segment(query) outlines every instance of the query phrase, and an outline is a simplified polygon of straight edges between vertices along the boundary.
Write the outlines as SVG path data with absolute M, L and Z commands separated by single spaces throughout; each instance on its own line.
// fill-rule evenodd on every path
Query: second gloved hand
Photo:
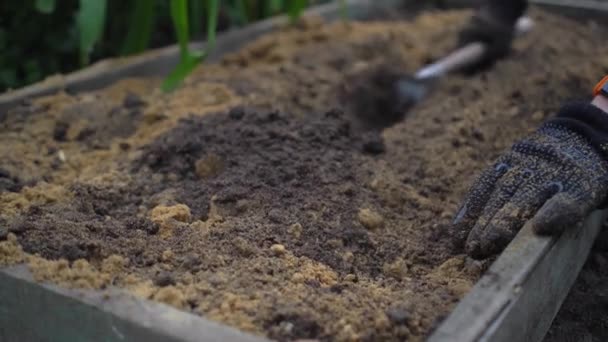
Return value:
M 481 42 L 487 44 L 487 51 L 482 61 L 473 67 L 468 71 L 472 71 L 489 66 L 497 60 L 504 57 L 509 53 L 514 36 L 514 27 L 519 17 L 523 15 L 527 7 L 527 0 L 521 0 L 506 1 L 502 0 L 490 0 L 484 2 L 465 27 L 461 32 L 459 38 L 459 46 L 463 46 L 470 43 L 477 42 Z
M 537 132 L 517 143 L 490 168 L 485 170 L 469 191 L 461 208 L 456 215 L 452 229 L 459 241 L 464 242 L 467 253 L 475 258 L 484 258 L 500 252 L 513 238 L 528 219 L 538 234 L 554 234 L 582 220 L 588 213 L 602 204 L 608 192 L 608 114 L 590 104 L 573 104 L 563 108 L 557 116 L 543 125 Z

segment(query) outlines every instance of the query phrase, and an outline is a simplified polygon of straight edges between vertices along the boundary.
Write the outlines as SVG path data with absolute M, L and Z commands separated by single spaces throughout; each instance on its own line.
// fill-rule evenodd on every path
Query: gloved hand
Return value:
M 463 242 L 467 253 L 474 258 L 484 258 L 500 252 L 514 237 L 526 221 L 530 220 L 533 228 L 538 234 L 556 234 L 579 222 L 592 210 L 603 204 L 608 192 L 608 114 L 589 104 L 577 104 L 566 105 L 556 117 L 548 121 L 534 134 L 514 144 L 510 151 L 500 157 L 492 167 L 484 171 L 471 188 L 455 218 L 452 229 L 461 246 Z
M 484 42 L 487 46 L 487 51 L 481 62 L 465 71 L 473 71 L 490 66 L 497 60 L 504 57 L 509 53 L 514 36 L 514 28 L 517 21 L 523 14 L 527 7 L 527 0 L 521 0 L 505 1 L 503 0 L 486 0 L 461 32 L 459 36 L 459 47 L 475 42 Z

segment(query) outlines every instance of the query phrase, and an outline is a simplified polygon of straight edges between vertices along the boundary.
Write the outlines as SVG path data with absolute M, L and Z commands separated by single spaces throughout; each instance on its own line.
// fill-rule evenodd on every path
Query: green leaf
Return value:
M 55 0 L 36 0 L 35 5 L 36 9 L 40 12 L 45 14 L 49 14 L 53 12 L 55 8 Z
M 207 52 L 213 50 L 215 46 L 217 25 L 217 21 L 219 13 L 219 0 L 208 0 L 208 6 L 207 15 L 208 13 L 207 22 L 207 37 L 206 48 Z
M 32 83 L 42 78 L 42 74 L 40 66 L 38 61 L 33 59 L 31 60 L 27 60 L 24 64 L 25 79 L 27 83 Z
M 288 14 L 289 18 L 292 23 L 296 22 L 300 17 L 304 9 L 307 5 L 307 0 L 291 0 L 289 1 Z
M 102 38 L 105 23 L 106 9 L 106 0 L 80 0 L 80 7 L 76 18 L 77 26 L 79 30 L 80 60 L 82 65 L 85 65 L 89 63 L 89 57 L 95 45 Z
M 162 91 L 169 92 L 175 90 L 183 81 L 196 67 L 206 56 L 205 54 L 196 57 L 188 56 L 186 60 L 181 61 L 178 65 L 169 75 L 164 81 L 161 87 Z
M 340 10 L 339 8 L 341 19 L 346 21 L 349 17 L 348 11 L 348 7 L 346 1 L 347 0 L 338 0 L 339 2 Z
M 149 0 L 135 0 L 131 12 L 129 23 L 129 29 L 124 43 L 122 49 L 122 55 L 128 55 L 138 53 L 144 51 L 148 46 L 150 41 L 152 29 L 153 29 L 155 20 L 155 1 Z
M 282 10 L 283 1 L 281 0 L 267 0 L 265 1 L 264 1 L 262 17 L 265 18 L 269 17 L 278 13 Z
M 191 31 L 190 31 L 193 35 L 197 35 L 202 32 L 202 27 L 201 23 L 205 13 L 205 6 L 206 0 L 191 0 L 190 5 L 190 15 Z
M 3 69 L 1 70 L 0 71 L 0 85 L 1 85 L 8 88 L 14 85 L 18 84 L 17 70 L 15 69 Z
M 248 23 L 249 21 L 249 17 L 247 5 L 244 0 L 236 0 L 235 6 L 237 14 L 238 14 L 238 20 L 240 25 L 244 25 Z
M 273 15 L 281 11 L 283 6 L 283 1 L 281 0 L 268 0 L 269 6 L 272 13 L 272 15 Z
M 204 55 L 198 56 L 190 55 L 189 48 L 188 4 L 186 0 L 171 0 L 170 7 L 173 24 L 178 40 L 180 51 L 180 62 L 164 81 L 161 88 L 165 93 L 173 90 L 178 87 L 185 78 L 197 65 L 204 57 Z
M 198 51 L 192 52 L 189 50 L 188 9 L 186 0 L 171 0 L 171 13 L 180 49 L 180 62 L 162 84 L 161 89 L 165 92 L 171 91 L 178 87 L 181 83 L 196 67 L 201 62 L 207 57 L 209 51 L 213 49 L 215 45 L 218 11 L 219 13 L 219 0 L 207 0 L 207 41 L 205 51 Z
M 189 57 L 188 50 L 189 38 L 188 15 L 187 0 L 171 0 L 171 15 L 173 22 L 174 27 L 178 40 L 180 51 L 180 58 L 182 62 L 186 61 Z

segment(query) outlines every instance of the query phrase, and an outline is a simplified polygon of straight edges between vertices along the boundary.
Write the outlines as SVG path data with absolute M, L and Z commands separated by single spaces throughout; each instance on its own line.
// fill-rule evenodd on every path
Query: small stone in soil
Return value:
M 250 203 L 248 200 L 238 200 L 236 203 L 236 209 L 238 213 L 244 213 L 247 211 L 251 204 Z
M 172 285 L 175 285 L 176 283 L 174 276 L 169 272 L 160 272 L 154 279 L 154 283 L 155 285 L 160 287 L 164 287 Z
M 63 163 L 59 158 L 57 155 L 51 162 L 50 166 L 52 170 L 58 170 L 61 166 Z
M 228 114 L 230 118 L 235 120 L 239 120 L 243 118 L 245 114 L 245 112 L 244 108 L 240 107 L 235 107 L 230 110 Z
M 22 219 L 18 219 L 6 228 L 9 232 L 18 235 L 22 233 L 31 228 L 31 224 L 30 226 L 26 221 Z
M 477 140 L 481 142 L 485 141 L 485 137 L 482 131 L 477 128 L 474 128 L 472 132 L 472 137 Z
M 276 256 L 280 256 L 284 255 L 287 251 L 284 245 L 280 244 L 275 244 L 270 247 L 270 248 L 274 255 Z
M 255 248 L 244 239 L 245 238 L 239 237 L 235 237 L 232 242 L 235 248 L 238 253 L 244 257 L 249 257 L 255 254 L 256 252 Z
M 144 218 L 137 217 L 133 217 L 126 220 L 125 225 L 127 229 L 137 229 L 142 230 L 151 235 L 156 234 L 159 230 L 159 226 L 158 224 Z
M 125 97 L 123 101 L 123 107 L 130 109 L 138 107 L 145 105 L 145 102 L 137 95 L 133 93 L 129 92 Z
M 183 293 L 174 287 L 172 286 L 168 286 L 161 289 L 154 295 L 153 299 L 157 301 L 165 303 L 173 306 L 179 308 L 183 307 L 185 303 L 185 299 Z
M 8 172 L 4 173 L 4 170 L 0 169 L 0 192 L 4 191 L 4 190 L 12 192 L 19 192 L 22 187 L 22 185 L 20 181 L 15 177 L 9 176 Z
M 185 257 L 182 265 L 185 269 L 189 270 L 193 269 L 201 264 L 201 260 L 199 256 L 196 254 L 190 254 Z
M 280 210 L 276 209 L 271 209 L 268 213 L 268 217 L 271 222 L 275 223 L 279 223 L 282 221 L 283 217 L 283 216 Z
M 78 259 L 89 259 L 100 255 L 101 249 L 101 243 L 94 241 L 88 241 L 90 242 L 72 243 L 67 243 L 61 246 L 61 254 L 69 261 L 74 261 Z
M 66 138 L 67 132 L 69 128 L 69 123 L 62 121 L 57 121 L 53 130 L 53 137 L 55 141 L 62 142 L 66 141 Z
M 358 217 L 359 222 L 366 228 L 372 230 L 377 229 L 382 227 L 384 223 L 383 217 L 379 214 L 367 208 L 359 210 Z
M 198 160 L 195 164 L 195 171 L 198 176 L 202 179 L 206 179 L 217 176 L 221 173 L 224 168 L 224 164 L 221 158 L 214 154 L 210 154 Z
M 299 223 L 295 223 L 291 225 L 290 225 L 288 229 L 288 233 L 292 235 L 296 238 L 300 238 L 301 234 L 302 234 L 303 228 L 301 224 Z
M 368 132 L 363 137 L 362 149 L 364 153 L 367 153 L 373 155 L 383 154 L 386 150 L 382 137 L 379 133 L 375 132 Z
M 391 263 L 387 263 L 383 265 L 383 270 L 384 274 L 393 278 L 397 280 L 402 280 L 406 275 L 408 271 L 408 267 L 406 263 L 403 259 L 399 258 Z
M 407 324 L 411 317 L 411 316 L 410 312 L 406 309 L 402 307 L 394 307 L 387 309 L 385 312 L 386 315 L 392 323 L 397 324 Z

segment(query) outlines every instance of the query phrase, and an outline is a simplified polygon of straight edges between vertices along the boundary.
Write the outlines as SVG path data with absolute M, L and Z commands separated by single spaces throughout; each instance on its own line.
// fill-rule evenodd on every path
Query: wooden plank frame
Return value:
M 606 210 L 593 213 L 581 226 L 571 228 L 558 238 L 535 236 L 530 226 L 525 226 L 502 254 L 429 339 L 429 342 L 460 342 L 489 341 L 493 342 L 534 341 L 541 341 L 546 333 L 586 260 L 594 241 L 608 216 Z
M 166 305 L 140 299 L 119 290 L 95 291 L 63 289 L 56 286 L 35 282 L 26 266 L 21 265 L 0 271 L 0 341 L 55 341 L 59 342 L 76 341 L 106 342 L 115 341 L 176 342 L 221 342 L 225 341 L 246 342 L 263 342 L 268 340 L 241 332 L 237 330 L 176 309 Z
M 538 237 L 526 226 L 451 314 L 428 339 L 433 342 L 522 341 L 541 341 L 581 268 L 594 240 L 608 215 L 607 211 L 593 213 L 581 226 L 570 229 L 558 238 Z M 20 265 L 0 270 L 0 341 L 168 341 L 172 342 L 209 341 L 261 342 L 266 340 L 176 309 L 162 304 L 136 298 L 118 289 L 99 291 L 71 290 L 35 282 L 25 266 Z M 0 95 L 0 117 L 9 109 L 30 98 L 54 93 L 62 90 L 70 92 L 89 91 L 104 87 L 124 77 L 143 76 L 159 76 L 167 73 L 178 59 L 178 48 L 172 46 L 129 58 L 104 60 L 88 68 L 68 75 L 54 77 L 37 84 Z M 245 43 L 286 23 L 285 17 L 271 19 L 220 35 L 212 59 L 237 49 Z M 537 3 L 568 14 L 605 18 L 606 2 L 593 0 L 583 0 L 585 6 L 576 6 L 580 1 L 558 0 L 531 0 Z M 350 15 L 356 19 L 364 19 L 376 13 L 398 6 L 405 1 L 393 0 L 348 0 Z M 330 4 L 309 9 L 306 14 L 320 15 L 330 20 L 340 18 L 338 5 Z M 440 2 L 447 6 L 470 5 L 476 1 L 445 0 Z M 193 43 L 194 48 L 202 48 L 204 43 Z

